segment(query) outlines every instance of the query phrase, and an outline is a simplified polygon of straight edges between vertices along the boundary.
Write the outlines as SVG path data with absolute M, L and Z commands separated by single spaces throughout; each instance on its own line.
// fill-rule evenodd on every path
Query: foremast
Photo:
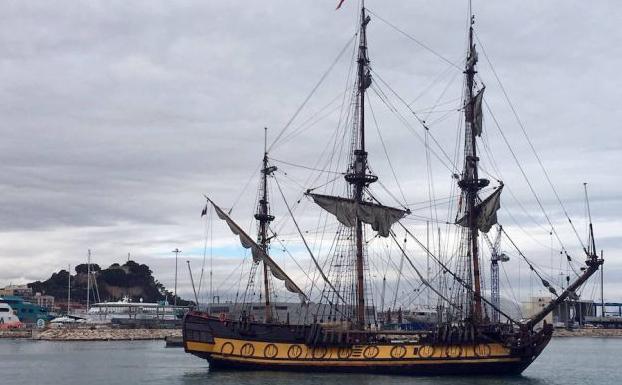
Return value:
M 265 128 L 264 137 L 264 153 L 261 172 L 260 195 L 256 214 L 254 216 L 258 223 L 258 244 L 267 255 L 271 238 L 268 234 L 268 230 L 269 224 L 276 218 L 270 212 L 268 197 L 268 189 L 267 178 L 276 170 L 276 166 L 269 166 L 267 148 L 267 128 Z M 263 280 L 264 292 L 265 314 L 265 323 L 272 322 L 272 315 L 270 299 L 269 267 L 264 261 L 263 266 Z
M 355 135 L 355 144 L 348 173 L 345 177 L 346 181 L 352 185 L 352 197 L 357 204 L 362 204 L 364 200 L 364 189 L 377 180 L 376 176 L 368 173 L 367 156 L 365 145 L 365 96 L 366 90 L 371 84 L 371 78 L 367 48 L 367 40 L 366 29 L 370 19 L 366 12 L 364 1 L 362 3 L 359 37 L 357 83 L 358 123 Z M 355 265 L 356 277 L 356 326 L 361 329 L 365 329 L 365 291 L 364 274 L 365 260 L 363 233 L 363 222 L 357 216 L 355 227 L 356 259 Z

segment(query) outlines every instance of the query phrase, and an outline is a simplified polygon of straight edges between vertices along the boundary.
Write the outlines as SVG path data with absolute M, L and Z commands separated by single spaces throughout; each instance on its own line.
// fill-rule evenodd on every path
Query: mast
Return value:
M 355 137 L 356 144 L 351 161 L 349 173 L 345 177 L 346 181 L 352 185 L 353 200 L 361 204 L 364 200 L 364 189 L 371 183 L 376 181 L 377 177 L 367 173 L 367 153 L 365 149 L 365 91 L 371 84 L 371 77 L 367 52 L 367 43 L 366 28 L 371 18 L 367 14 L 363 0 L 361 11 L 361 18 L 358 55 L 358 78 L 357 82 L 358 90 L 358 108 L 359 112 L 357 130 Z M 363 229 L 363 222 L 357 217 L 355 228 L 356 258 L 355 268 L 356 272 L 356 321 L 358 328 L 365 329 L 365 313 L 364 256 Z
M 174 291 L 174 306 L 177 306 L 177 287 L 178 267 L 178 254 L 182 251 L 177 248 L 171 252 L 175 253 L 175 272 Z M 129 259 L 129 253 L 128 255 L 128 261 Z
M 70 310 L 71 290 L 71 266 L 69 263 L 68 268 L 68 286 L 67 305 L 67 315 L 69 315 Z
M 90 279 L 91 271 L 90 273 L 91 255 L 91 251 L 92 250 L 88 249 L 87 260 L 87 289 L 86 308 L 87 312 L 88 312 L 90 304 Z
M 269 209 L 268 194 L 267 177 L 275 171 L 277 167 L 268 165 L 267 140 L 267 128 L 264 128 L 264 149 L 263 166 L 261 172 L 261 187 L 260 185 L 261 194 L 257 212 L 254 217 L 259 222 L 258 237 L 258 242 L 263 251 L 267 254 L 268 252 L 270 237 L 268 237 L 268 229 L 270 222 L 274 220 L 274 216 L 270 215 Z M 267 264 L 263 262 L 264 291 L 265 307 L 265 322 L 272 322 L 272 315 L 270 301 L 269 272 Z
M 593 228 L 593 224 L 591 215 L 591 211 L 589 201 L 587 183 L 584 182 L 584 188 L 586 205 L 588 217 L 589 224 L 588 233 L 588 256 L 596 255 L 596 249 Z M 603 317 L 605 316 L 604 297 L 604 264 L 600 264 L 600 285 L 601 307 L 601 312 Z M 601 249 L 601 260 L 603 260 L 603 252 Z
M 479 258 L 477 213 L 476 208 L 478 201 L 478 191 L 490 183 L 485 179 L 479 179 L 478 172 L 477 142 L 476 138 L 481 134 L 481 104 L 477 104 L 481 102 L 481 90 L 476 96 L 474 77 L 477 72 L 475 68 L 477 61 L 477 55 L 473 40 L 473 31 L 474 17 L 471 13 L 468 39 L 469 51 L 464 72 L 466 80 L 465 101 L 465 146 L 464 153 L 465 157 L 464 170 L 459 185 L 466 203 L 465 211 L 467 222 L 467 257 L 472 270 L 472 278 L 471 285 L 473 290 L 470 313 L 473 322 L 480 322 L 482 313 L 481 296 L 481 284 Z

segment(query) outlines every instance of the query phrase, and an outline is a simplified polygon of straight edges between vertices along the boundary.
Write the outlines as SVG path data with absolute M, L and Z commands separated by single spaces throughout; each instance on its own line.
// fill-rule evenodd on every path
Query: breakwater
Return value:
M 32 336 L 32 331 L 28 329 L 7 329 L 3 330 L 0 330 L 0 338 L 6 338 L 10 339 L 19 338 L 31 338 Z
M 168 337 L 181 337 L 181 329 L 131 329 L 109 328 L 51 328 L 40 331 L 33 331 L 32 339 L 38 340 L 59 341 L 111 341 L 144 340 L 163 340 Z
M 22 329 L 0 330 L 0 338 L 45 340 L 54 341 L 116 341 L 149 340 L 163 340 L 169 338 L 181 338 L 182 333 L 180 329 L 148 329 L 144 328 L 130 329 L 103 327 L 92 328 L 84 327 L 75 327 L 73 328 L 53 328 L 38 330 Z M 554 337 L 607 337 L 622 338 L 622 329 L 599 329 L 595 328 L 591 329 L 555 329 L 554 333 Z
M 553 336 L 556 337 L 622 337 L 622 329 L 593 328 L 583 328 L 581 329 L 555 329 Z

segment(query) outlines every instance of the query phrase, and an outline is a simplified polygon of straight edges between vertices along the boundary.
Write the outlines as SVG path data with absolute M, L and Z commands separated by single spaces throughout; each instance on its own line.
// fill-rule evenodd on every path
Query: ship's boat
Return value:
M 559 292 L 520 249 L 497 219 L 504 183 L 497 177 L 497 187 L 490 188 L 490 180 L 481 178 L 478 151 L 483 129 L 483 84 L 476 75 L 478 59 L 474 38 L 474 22 L 472 16 L 469 25 L 466 57 L 460 70 L 464 75 L 463 92 L 459 110 L 462 115 L 460 148 L 454 153 L 462 155 L 461 170 L 455 168 L 449 156 L 437 153 L 449 166 L 455 189 L 454 221 L 448 227 L 457 241 L 454 252 L 439 246 L 436 250 L 418 238 L 416 232 L 404 218 L 412 214 L 406 201 L 398 208 L 384 205 L 370 188 L 378 179 L 369 166 L 366 144 L 366 124 L 369 118 L 366 96 L 370 87 L 385 104 L 390 105 L 386 83 L 371 67 L 368 53 L 367 32 L 371 12 L 362 4 L 354 60 L 351 102 L 343 119 L 349 126 L 350 137 L 346 172 L 330 174 L 320 186 L 304 186 L 301 200 L 314 203 L 324 210 L 322 218 L 332 218 L 337 226 L 330 231 L 334 237 L 324 262 L 310 244 L 283 192 L 267 144 L 264 152 L 256 215 L 258 237 L 252 237 L 233 219 L 231 214 L 206 197 L 216 216 L 225 222 L 253 257 L 246 292 L 253 291 L 255 275 L 262 276 L 262 319 L 258 319 L 250 309 L 258 304 L 242 299 L 235 314 L 200 308 L 187 312 L 183 322 L 183 341 L 186 352 L 208 360 L 211 369 L 253 369 L 406 374 L 415 375 L 482 374 L 517 374 L 523 372 L 540 354 L 550 341 L 554 328 L 545 319 L 558 304 L 576 296 L 576 292 L 602 265 L 603 259 L 597 255 L 592 231 L 585 252 L 585 263 Z M 368 245 L 375 240 L 388 241 L 400 257 L 399 274 L 411 267 L 420 286 L 439 305 L 433 306 L 434 325 L 424 330 L 404 330 L 400 327 L 384 327 L 395 323 L 395 310 L 377 309 L 373 302 L 370 266 L 373 262 Z M 499 238 L 505 236 L 552 297 L 550 302 L 527 318 L 519 319 L 500 306 L 498 268 L 508 257 L 499 251 Z M 299 285 L 271 256 L 270 243 L 279 240 L 270 223 L 276 219 L 270 212 L 268 179 L 275 182 L 304 250 L 308 252 L 315 273 L 303 272 L 313 284 Z M 300 298 L 303 317 L 295 322 L 275 316 L 273 296 L 276 284 L 274 280 L 282 280 L 286 289 Z M 482 273 L 483 239 L 491 246 L 491 294 L 484 296 Z M 406 238 L 422 250 L 428 262 L 436 266 L 435 274 L 421 271 L 413 253 L 406 245 Z M 415 115 L 417 122 L 424 128 L 427 153 L 437 141 L 430 133 L 430 125 Z M 328 183 L 343 183 L 344 196 L 334 195 Z M 372 88 L 372 73 L 386 89 Z M 497 228 L 497 240 L 490 242 L 487 232 Z M 378 314 L 392 314 L 393 320 L 378 318 Z M 573 258 L 562 245 L 563 254 L 569 261 Z M 397 240 L 396 231 L 404 234 L 404 241 Z M 341 131 L 333 137 L 338 142 Z

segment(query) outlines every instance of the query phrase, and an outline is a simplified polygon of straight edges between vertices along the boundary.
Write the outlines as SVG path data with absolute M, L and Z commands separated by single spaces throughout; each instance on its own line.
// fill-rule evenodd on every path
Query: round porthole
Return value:
M 298 358 L 301 356 L 302 352 L 302 348 L 298 345 L 293 345 L 289 347 L 288 352 L 288 357 L 293 359 Z
M 397 345 L 399 346 L 394 346 L 391 350 L 391 357 L 396 358 L 396 359 L 403 358 L 406 354 L 407 350 L 405 346 L 401 345 Z
M 254 344 L 247 343 L 245 344 L 244 344 L 240 350 L 240 354 L 245 357 L 253 356 L 255 349 L 253 345 Z
M 320 359 L 325 357 L 327 353 L 327 348 L 325 347 L 315 347 L 312 354 L 313 358 Z
M 341 359 L 345 359 L 350 358 L 350 357 L 352 354 L 352 349 L 348 347 L 342 347 L 338 349 L 338 357 Z
M 427 358 L 432 357 L 435 351 L 434 347 L 429 345 L 423 345 L 419 350 L 419 356 L 423 358 Z
M 370 358 L 374 358 L 378 355 L 379 351 L 378 347 L 374 346 L 369 346 L 364 349 L 363 354 L 364 357 L 369 359 Z
M 272 344 L 268 344 L 264 349 L 264 356 L 268 358 L 274 358 L 278 353 L 278 349 L 276 345 Z
M 227 342 L 223 344 L 221 348 L 221 353 L 227 355 L 228 355 L 232 354 L 234 350 L 234 346 L 232 343 L 228 342 Z

